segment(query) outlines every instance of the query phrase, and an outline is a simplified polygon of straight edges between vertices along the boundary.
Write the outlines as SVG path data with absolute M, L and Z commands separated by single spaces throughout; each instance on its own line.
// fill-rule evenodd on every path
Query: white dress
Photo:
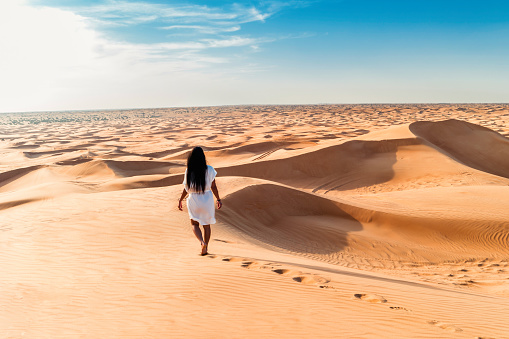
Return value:
M 185 189 L 189 195 L 187 199 L 187 206 L 190 219 L 197 221 L 202 225 L 216 224 L 215 215 L 215 210 L 214 197 L 211 189 L 211 185 L 215 178 L 217 173 L 212 166 L 208 165 L 205 177 L 205 192 L 198 192 L 193 188 L 189 188 L 187 185 L 187 169 L 186 169 L 183 182 Z

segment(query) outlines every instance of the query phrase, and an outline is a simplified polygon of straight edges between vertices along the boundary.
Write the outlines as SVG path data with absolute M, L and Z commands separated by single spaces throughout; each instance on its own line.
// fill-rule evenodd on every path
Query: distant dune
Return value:
M 329 338 L 509 338 L 509 138 L 509 105 L 299 105 L 295 106 L 240 106 L 95 112 L 72 112 L 0 114 L 0 226 L 1 268 L 0 327 L 4 338 L 134 338 L 205 337 L 209 338 L 280 337 Z M 217 212 L 209 256 L 199 257 L 199 246 L 189 227 L 188 213 L 176 210 L 189 150 L 198 145 L 204 148 L 209 162 L 218 172 L 217 183 L 225 206 Z

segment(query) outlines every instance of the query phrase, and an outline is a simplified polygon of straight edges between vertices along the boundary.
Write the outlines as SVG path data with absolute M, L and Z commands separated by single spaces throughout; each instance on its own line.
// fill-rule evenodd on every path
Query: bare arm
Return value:
M 187 192 L 184 188 L 181 196 L 179 200 L 178 207 L 178 209 L 182 211 L 182 200 L 187 196 Z
M 216 198 L 217 202 L 218 209 L 220 209 L 222 206 L 222 202 L 219 196 L 219 195 L 215 180 L 214 179 L 211 185 L 211 190 Z

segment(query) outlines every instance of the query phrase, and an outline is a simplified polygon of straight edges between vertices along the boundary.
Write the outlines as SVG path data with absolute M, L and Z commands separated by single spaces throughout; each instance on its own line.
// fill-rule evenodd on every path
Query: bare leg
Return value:
M 204 231 L 204 240 L 207 245 L 208 245 L 210 240 L 211 234 L 211 230 L 210 225 L 203 225 Z
M 203 240 L 202 233 L 200 229 L 199 224 L 197 221 L 191 219 L 191 223 L 193 227 L 193 232 L 201 244 L 201 255 L 206 255 L 207 253 L 207 243 Z
M 193 232 L 198 240 L 199 240 L 201 244 L 203 244 L 205 243 L 203 239 L 201 230 L 197 221 L 191 219 L 191 223 L 193 227 Z

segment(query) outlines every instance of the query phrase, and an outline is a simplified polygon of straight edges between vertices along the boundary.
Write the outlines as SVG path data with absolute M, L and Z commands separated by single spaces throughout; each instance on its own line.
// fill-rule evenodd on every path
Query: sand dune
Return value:
M 331 200 L 293 189 L 277 185 L 261 183 L 244 188 L 227 196 L 224 201 L 231 207 L 220 214 L 221 221 L 259 241 L 260 244 L 266 244 L 296 252 L 313 254 L 322 253 L 338 252 L 347 246 L 347 232 L 362 230 L 362 225 L 340 207 L 341 205 Z
M 470 158 L 467 153 L 463 161 L 464 166 L 448 153 L 443 155 L 445 149 L 449 150 L 459 143 L 455 142 L 455 126 L 469 126 L 462 121 L 448 121 L 454 124 L 450 131 L 442 130 L 440 134 L 444 136 L 439 149 L 421 134 L 410 136 L 408 131 L 418 129 L 419 123 L 404 125 L 385 133 L 374 133 L 371 141 L 367 135 L 360 140 L 343 141 L 339 144 L 311 152 L 307 152 L 293 157 L 227 167 L 220 172 L 224 175 L 235 175 L 253 177 L 280 182 L 296 187 L 308 189 L 325 194 L 341 191 L 349 191 L 362 188 L 368 188 L 373 192 L 407 189 L 419 182 L 431 187 L 449 185 L 451 181 L 462 181 L 466 184 L 474 183 L 467 175 L 475 175 L 475 184 L 481 184 L 496 181 L 509 185 L 509 181 L 488 175 L 486 173 L 502 173 L 509 167 L 504 165 L 507 160 L 503 155 L 509 151 L 509 144 L 507 139 L 493 132 L 487 135 L 487 139 L 495 138 L 497 144 L 480 144 L 466 136 L 469 141 L 462 140 L 462 145 L 469 151 L 475 144 L 475 150 L 470 151 Z M 477 167 L 471 163 L 482 163 L 491 170 L 485 173 L 474 173 Z M 494 147 L 497 152 L 491 152 Z
M 466 260 L 476 257 L 502 260 L 509 256 L 509 212 L 504 208 L 509 201 L 500 197 L 509 197 L 509 187 L 482 187 L 463 189 L 429 189 L 418 193 L 386 194 L 382 205 L 369 198 L 357 199 L 353 201 L 333 200 L 278 185 L 261 183 L 249 186 L 226 197 L 225 202 L 231 207 L 221 213 L 221 221 L 253 238 L 260 244 L 266 244 L 294 253 L 298 253 L 332 263 L 348 263 L 349 259 L 344 257 L 345 253 L 373 260 L 381 260 L 377 265 L 383 267 L 387 259 L 391 265 L 434 263 Z M 445 206 L 449 199 L 454 199 L 456 208 L 436 207 L 438 201 Z M 391 208 L 384 206 L 390 202 Z
M 509 178 L 509 140 L 493 130 L 466 122 L 455 120 L 448 120 L 440 122 L 418 122 L 410 124 L 410 129 L 417 135 L 454 158 L 466 165 L 482 171 Z
M 66 112 L 7 114 L 0 115 L 0 270 L 1 337 L 9 338 L 131 338 L 195 337 L 416 338 L 508 338 L 509 254 L 509 105 L 299 105 L 295 106 L 236 106 L 95 112 Z M 217 214 L 208 256 L 201 257 L 186 214 L 176 209 L 188 153 L 194 145 L 201 145 L 218 173 L 217 182 L 225 205 Z
M 2 187 L 10 182 L 14 181 L 14 180 L 40 168 L 45 167 L 40 165 L 36 165 L 34 166 L 24 167 L 11 170 L 0 173 L 0 182 L 2 185 Z

